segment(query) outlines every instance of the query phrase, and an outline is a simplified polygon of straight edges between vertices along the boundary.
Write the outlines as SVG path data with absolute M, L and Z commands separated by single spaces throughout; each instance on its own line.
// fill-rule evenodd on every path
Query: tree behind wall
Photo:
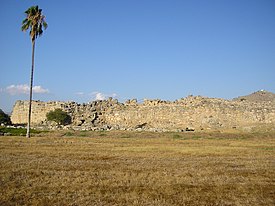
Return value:
M 53 121 L 57 123 L 59 125 L 67 125 L 71 123 L 71 117 L 65 112 L 60 109 L 56 109 L 53 111 L 51 111 L 46 114 L 46 117 L 48 121 Z

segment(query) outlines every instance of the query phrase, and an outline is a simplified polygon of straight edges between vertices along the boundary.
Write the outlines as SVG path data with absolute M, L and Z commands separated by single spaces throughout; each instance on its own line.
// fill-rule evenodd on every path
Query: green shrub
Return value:
M 107 136 L 107 134 L 103 131 L 99 133 L 99 136 Z
M 87 137 L 88 135 L 88 131 L 80 131 L 80 132 L 79 136 L 82 137 Z
M 8 133 L 13 136 L 25 136 L 27 131 L 27 129 L 25 128 L 12 128 L 4 127 L 0 127 L 0 133 Z M 31 133 L 34 134 L 38 134 L 44 132 L 48 132 L 46 131 L 42 131 L 31 129 Z
M 192 139 L 201 139 L 203 137 L 199 136 L 192 136 Z
M 74 133 L 70 132 L 67 132 L 63 135 L 66 136 L 70 136 L 68 137 L 73 136 L 74 136 Z
M 5 114 L 0 108 L 0 126 L 2 124 L 7 125 L 11 125 L 11 121 L 9 115 Z
M 71 119 L 70 115 L 69 115 L 65 112 L 60 109 L 56 109 L 53 111 L 51 111 L 46 114 L 47 120 L 49 121 L 53 121 L 60 125 L 67 125 L 71 123 Z

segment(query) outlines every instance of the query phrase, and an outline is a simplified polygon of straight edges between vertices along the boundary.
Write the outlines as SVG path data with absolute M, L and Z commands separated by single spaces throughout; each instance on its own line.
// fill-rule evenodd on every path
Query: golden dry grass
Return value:
M 275 134 L 223 134 L 219 133 L 207 134 L 192 133 L 188 134 L 180 133 L 114 132 L 81 132 L 75 133 L 69 132 L 49 133 L 42 136 L 29 139 L 21 137 L 0 137 L 0 205 L 275 205 Z

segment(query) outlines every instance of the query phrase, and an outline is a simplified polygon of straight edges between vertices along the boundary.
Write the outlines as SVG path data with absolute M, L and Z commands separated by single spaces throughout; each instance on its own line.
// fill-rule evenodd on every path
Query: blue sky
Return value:
M 0 36 L 0 108 L 7 112 L 11 111 L 15 101 L 28 99 L 28 89 L 31 61 L 31 43 L 28 33 L 23 33 L 20 29 L 21 23 L 24 18 L 24 10 L 33 5 L 38 5 L 42 8 L 49 26 L 41 38 L 37 39 L 35 58 L 34 89 L 34 99 L 46 101 L 55 100 L 83 102 L 87 102 L 112 96 L 123 102 L 127 99 L 136 98 L 140 100 L 158 98 L 168 100 L 175 100 L 191 94 L 229 99 L 263 89 L 275 92 L 275 0 L 114 0 L 90 0 L 68 1 L 0 0 L 0 19 L 1 23 Z

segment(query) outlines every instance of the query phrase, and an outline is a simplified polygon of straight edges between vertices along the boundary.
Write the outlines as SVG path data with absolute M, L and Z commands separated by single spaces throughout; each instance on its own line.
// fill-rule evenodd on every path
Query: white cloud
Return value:
M 45 89 L 40 86 L 35 86 L 34 85 L 33 90 L 34 93 L 43 94 L 49 93 L 49 90 L 47 89 Z
M 28 85 L 24 84 L 25 85 L 13 85 L 7 86 L 5 90 L 8 94 L 12 95 L 23 94 L 28 94 L 29 89 Z
M 74 93 L 79 96 L 84 96 L 86 94 L 83 92 L 76 92 L 78 93 Z
M 5 92 L 11 95 L 12 95 L 29 94 L 30 88 L 27 84 L 23 84 L 19 85 L 12 85 L 8 86 L 4 89 L 1 89 L 1 92 Z M 41 94 L 45 94 L 50 92 L 48 91 L 50 90 L 42 88 L 42 86 L 33 86 L 33 93 Z
M 91 93 L 93 100 L 105 100 L 110 97 L 113 97 L 114 98 L 118 96 L 118 95 L 114 93 L 112 94 L 106 94 L 99 92 L 93 92 Z
M 106 95 L 102 93 L 98 92 L 100 93 L 96 93 L 95 96 L 95 100 L 105 100 L 106 99 Z

